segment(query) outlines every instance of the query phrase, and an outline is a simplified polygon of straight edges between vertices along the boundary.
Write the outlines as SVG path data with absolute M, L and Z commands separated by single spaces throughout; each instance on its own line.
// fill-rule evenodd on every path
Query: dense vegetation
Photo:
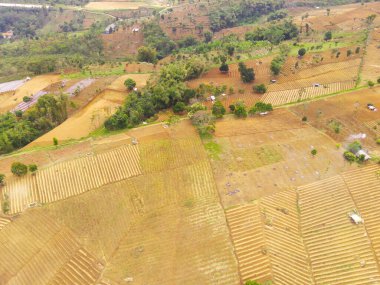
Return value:
M 298 29 L 296 25 L 289 21 L 284 21 L 283 23 L 272 25 L 268 27 L 262 28 L 260 27 L 255 30 L 251 32 L 246 33 L 245 38 L 246 40 L 254 42 L 257 41 L 268 41 L 274 44 L 278 44 L 283 41 L 292 39 L 297 37 L 299 33 Z
M 36 4 L 49 5 L 53 5 L 53 6 L 57 4 L 71 5 L 80 6 L 87 4 L 89 1 L 90 0 L 5 0 L 1 1 L 7 3 L 7 2 L 11 3 L 26 4 Z
M 244 22 L 253 21 L 261 16 L 266 15 L 281 9 L 284 7 L 285 1 L 281 0 L 245 0 L 233 5 L 224 7 L 222 6 L 220 10 L 212 11 L 209 16 L 211 24 L 211 30 L 215 32 L 225 28 L 229 28 L 235 26 Z
M 0 45 L 0 55 L 1 59 L 0 66 L 0 78 L 14 75 L 31 74 L 41 74 L 67 68 L 81 68 L 87 64 L 103 62 L 103 44 L 97 33 L 95 28 L 83 34 L 66 34 L 60 33 L 53 36 L 46 36 L 35 39 L 26 39 L 6 44 Z
M 0 154 L 7 153 L 24 146 L 55 127 L 64 121 L 67 117 L 67 110 L 68 100 L 66 96 L 62 95 L 59 96 L 49 95 L 41 96 L 36 104 L 24 113 L 20 112 L 12 113 L 7 113 L 0 116 Z
M 147 47 L 154 48 L 157 52 L 157 58 L 160 59 L 171 53 L 176 47 L 176 46 L 175 42 L 174 42 L 167 37 L 167 36 L 156 22 L 150 22 L 146 24 L 145 23 L 143 31 L 144 37 L 144 42 Z
M 5 32 L 9 30 L 13 30 L 15 37 L 36 37 L 36 31 L 44 26 L 49 19 L 49 11 L 46 9 L 27 9 L 29 10 L 14 8 L 7 8 L 3 9 L 0 9 L 0 32 Z
M 197 93 L 193 90 L 186 87 L 184 81 L 198 77 L 202 74 L 205 69 L 205 64 L 200 60 L 192 57 L 191 59 L 170 64 L 162 68 L 157 78 L 148 84 L 142 92 L 131 92 L 127 98 L 125 104 L 112 116 L 105 122 L 106 129 L 113 130 L 127 128 L 131 128 L 150 118 L 154 117 L 158 111 L 175 106 L 178 102 L 189 103 L 190 99 L 196 97 Z M 180 107 L 177 105 L 176 110 Z

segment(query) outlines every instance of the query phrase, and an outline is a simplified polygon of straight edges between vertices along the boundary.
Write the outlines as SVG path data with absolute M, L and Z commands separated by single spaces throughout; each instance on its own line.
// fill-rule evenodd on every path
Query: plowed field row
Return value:
M 379 209 L 380 201 L 380 167 L 375 165 L 373 166 L 367 167 L 345 173 L 342 176 L 347 186 L 353 197 L 357 207 L 364 220 L 365 226 L 379 261 L 380 257 L 380 207 Z
M 378 135 L 380 135 L 380 120 L 374 120 L 372 121 L 366 122 L 365 125 L 374 132 Z
M 301 217 L 301 227 L 304 241 L 308 250 L 311 262 L 312 270 L 317 284 L 345 285 L 352 284 L 362 285 L 367 284 L 375 284 L 380 282 L 380 275 L 377 263 L 364 227 L 363 225 L 353 225 L 347 214 L 356 208 L 343 180 L 339 175 L 298 188 Z
M 260 217 L 259 205 L 255 204 L 251 204 L 226 211 L 226 216 L 235 250 L 239 265 L 240 274 L 243 281 L 250 279 L 252 280 L 263 281 L 271 280 L 272 276 L 270 260 L 268 254 L 268 250 L 267 245 L 263 231 L 263 226 Z
M 265 225 L 264 229 L 269 255 L 271 260 L 273 276 L 273 281 L 277 284 L 314 284 L 310 267 L 308 255 L 306 251 L 305 246 L 301 237 L 301 232 L 299 226 L 299 215 L 297 211 L 297 195 L 295 191 L 287 191 L 269 196 L 261 200 L 260 205 L 262 219 Z
M 0 231 L 12 221 L 8 218 L 4 217 L 0 217 Z
M 20 212 L 33 202 L 48 203 L 67 198 L 71 196 L 80 194 L 94 188 L 134 176 L 141 174 L 139 159 L 139 150 L 137 146 L 126 146 L 111 151 L 88 157 L 81 158 L 57 164 L 53 166 L 39 171 L 33 176 L 28 176 L 24 178 L 9 180 L 4 188 L 4 193 L 8 194 L 10 202 L 11 213 L 15 213 Z
M 294 89 L 278 91 L 274 91 L 264 94 L 261 100 L 266 103 L 270 103 L 275 106 L 302 101 L 305 100 L 319 97 L 320 96 L 326 95 L 342 91 L 351 89 L 355 86 L 355 82 L 351 80 L 349 81 L 331 83 L 324 86 L 316 87 L 310 87 Z
M 82 248 L 75 239 L 70 230 L 57 224 L 52 220 L 40 212 L 33 210 L 29 210 L 27 214 L 14 221 L 0 232 L 0 268 L 2 268 L 2 281 L 10 285 L 49 284 L 58 284 L 55 282 L 49 283 L 59 277 L 62 280 L 69 280 L 68 284 L 76 284 L 85 285 L 94 284 L 99 277 L 102 268 L 95 259 Z M 66 284 L 61 281 L 59 284 Z

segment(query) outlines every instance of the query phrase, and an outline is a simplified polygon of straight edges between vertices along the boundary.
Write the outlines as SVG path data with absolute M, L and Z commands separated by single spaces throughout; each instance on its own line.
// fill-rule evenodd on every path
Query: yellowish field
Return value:
M 128 75 L 124 75 L 118 78 L 109 85 L 108 88 L 109 89 L 120 91 L 126 91 L 126 86 L 125 88 L 124 81 L 129 78 L 130 78 L 136 81 L 136 87 L 139 88 L 143 87 L 145 86 L 147 81 L 151 75 L 152 74 L 126 74 Z
M 69 118 L 64 122 L 49 132 L 40 137 L 25 147 L 28 148 L 38 146 L 52 145 L 53 138 L 57 138 L 60 141 L 64 141 L 72 139 L 79 139 L 88 136 L 93 131 L 101 127 L 106 119 L 111 116 L 124 101 L 128 93 L 110 90 L 105 90 L 95 98 L 95 99 L 82 109 Z
M 362 74 L 363 82 L 364 84 L 369 80 L 376 82 L 379 77 L 380 79 L 380 55 L 379 51 L 380 39 L 380 20 L 378 16 L 374 22 L 373 26 L 374 26 L 369 36 L 369 43 L 367 47 L 367 51 L 364 58 L 364 62 Z
M 15 220 L 0 231 L 0 264 L 1 272 L 0 279 L 3 284 L 27 285 L 32 284 L 94 284 L 99 277 L 104 266 L 81 246 L 68 228 L 59 224 L 39 211 L 34 209 L 28 211 L 25 215 Z
M 1 103 L 0 112 L 6 112 L 11 110 L 20 103 L 21 103 L 24 96 L 30 96 L 56 82 L 60 81 L 60 75 L 52 75 L 46 74 L 48 75 L 43 75 L 37 76 L 33 78 L 18 89 L 14 93 L 14 94 L 2 102 Z
M 110 10 L 134 10 L 139 8 L 140 7 L 144 7 L 149 6 L 147 3 L 143 2 L 129 2 L 109 1 L 105 1 L 103 2 L 91 2 L 86 5 L 85 8 L 89 10 L 105 10 L 103 11 Z
M 22 211 L 27 208 L 32 203 L 48 203 L 74 196 L 103 185 L 121 180 L 141 174 L 139 159 L 139 151 L 137 146 L 132 146 L 129 145 L 102 153 L 72 160 L 54 165 L 48 168 L 39 170 L 35 175 L 30 175 L 20 178 L 15 177 L 7 180 L 7 184 L 3 189 L 3 195 L 8 195 L 10 203 L 10 213 L 14 214 Z
M 335 142 L 325 135 L 314 129 L 286 110 L 276 110 L 265 117 L 259 117 L 249 118 L 245 120 L 225 119 L 216 123 L 216 130 L 214 142 L 220 146 L 221 152 L 218 159 L 212 159 L 215 178 L 222 202 L 225 207 L 243 204 L 285 189 L 289 189 L 321 179 L 333 176 L 343 171 L 348 170 L 351 166 L 342 160 L 342 150 L 336 148 Z M 314 158 L 310 153 L 314 147 L 318 153 Z M 230 193 L 239 190 L 235 193 Z

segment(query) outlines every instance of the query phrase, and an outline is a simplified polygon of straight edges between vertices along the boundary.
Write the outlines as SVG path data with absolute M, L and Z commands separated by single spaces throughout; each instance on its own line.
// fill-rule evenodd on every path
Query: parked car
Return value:
M 367 107 L 368 109 L 372 111 L 377 111 L 377 109 L 373 104 L 369 103 L 368 102 Z

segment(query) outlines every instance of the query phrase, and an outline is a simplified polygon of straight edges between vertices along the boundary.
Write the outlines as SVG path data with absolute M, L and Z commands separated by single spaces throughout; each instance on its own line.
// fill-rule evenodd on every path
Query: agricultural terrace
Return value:
M 243 120 L 236 120 L 229 118 L 222 121 L 217 121 L 215 137 L 206 145 L 210 150 L 217 149 L 219 153 L 212 160 L 215 178 L 222 202 L 225 207 L 246 203 L 264 196 L 335 175 L 345 170 L 350 169 L 350 165 L 342 159 L 342 150 L 337 149 L 335 142 L 324 134 L 319 132 L 305 123 L 302 123 L 300 118 L 286 110 L 276 110 L 267 116 L 250 118 Z M 310 151 L 315 148 L 319 155 L 312 156 Z
M 369 43 L 366 50 L 366 56 L 364 57 L 362 74 L 362 78 L 364 82 L 370 80 L 375 82 L 380 76 L 380 57 L 378 48 L 380 44 L 380 18 L 376 17 L 372 25 L 372 29 L 369 35 L 368 41 Z
M 142 175 L 106 185 L 83 194 L 50 204 L 38 209 L 72 229 L 86 249 L 106 264 L 102 277 L 104 284 L 121 284 L 125 278 L 131 278 L 139 284 L 158 282 L 162 284 L 179 284 L 187 281 L 193 284 L 239 284 L 236 261 L 233 254 L 233 250 L 222 208 L 220 204 L 211 168 L 199 137 L 187 120 L 165 129 L 161 124 L 133 131 L 131 135 L 139 133 L 140 162 Z M 150 270 L 140 270 L 147 267 Z
M 380 87 L 360 90 L 313 102 L 306 102 L 290 108 L 290 110 L 299 116 L 299 118 L 306 117 L 309 124 L 321 130 L 330 136 L 335 140 L 345 146 L 350 142 L 359 139 L 363 145 L 371 151 L 379 150 L 374 140 L 378 137 L 379 122 L 380 118 L 378 112 L 373 112 L 367 109 L 367 104 L 371 103 L 376 106 L 380 106 Z M 365 138 L 358 139 L 361 134 L 366 134 Z
M 380 274 L 378 266 L 378 246 L 379 232 L 376 227 L 378 214 L 376 209 L 379 187 L 380 166 L 367 166 L 299 187 L 295 190 L 282 191 L 265 197 L 246 205 L 231 208 L 226 211 L 226 215 L 239 265 L 239 271 L 243 280 L 253 279 L 263 282 L 271 281 L 275 284 L 372 284 L 380 279 Z M 365 225 L 354 225 L 347 215 L 354 211 L 358 212 L 365 220 Z

